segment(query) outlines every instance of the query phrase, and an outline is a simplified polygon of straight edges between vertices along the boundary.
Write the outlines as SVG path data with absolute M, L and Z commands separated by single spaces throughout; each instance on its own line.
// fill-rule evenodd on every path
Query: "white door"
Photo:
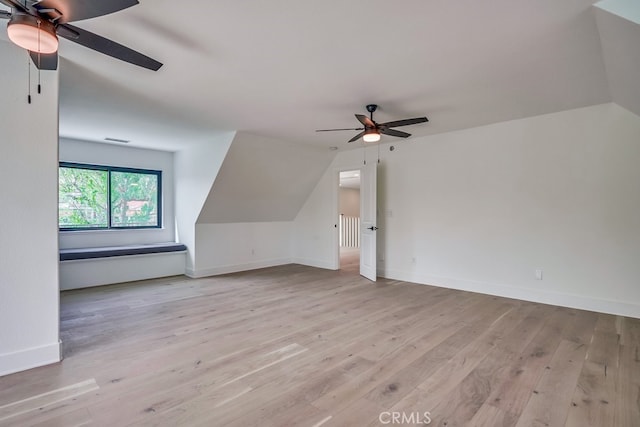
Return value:
M 365 277 L 376 282 L 377 272 L 376 232 L 377 228 L 377 162 L 371 162 L 362 168 L 361 178 L 360 199 L 361 206 L 360 210 L 361 220 L 361 239 L 360 262 L 360 274 Z

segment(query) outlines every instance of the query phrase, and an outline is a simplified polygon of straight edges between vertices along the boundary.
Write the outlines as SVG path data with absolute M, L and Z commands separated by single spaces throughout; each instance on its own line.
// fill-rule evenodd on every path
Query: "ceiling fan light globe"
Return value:
M 58 49 L 58 39 L 55 31 L 55 27 L 49 22 L 40 20 L 40 25 L 38 25 L 38 18 L 28 15 L 14 15 L 9 22 L 7 26 L 7 33 L 10 40 L 15 44 L 29 51 L 46 54 L 55 53 Z
M 381 139 L 380 133 L 374 130 L 370 131 L 369 131 L 363 135 L 363 141 L 367 143 L 372 143 L 377 142 Z

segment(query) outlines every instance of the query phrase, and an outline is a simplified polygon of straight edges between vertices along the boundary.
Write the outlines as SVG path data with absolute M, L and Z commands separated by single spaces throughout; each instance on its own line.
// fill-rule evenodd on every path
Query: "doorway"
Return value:
M 339 211 L 339 255 L 340 269 L 359 274 L 360 256 L 360 177 L 360 170 L 340 171 L 339 176 L 338 203 Z

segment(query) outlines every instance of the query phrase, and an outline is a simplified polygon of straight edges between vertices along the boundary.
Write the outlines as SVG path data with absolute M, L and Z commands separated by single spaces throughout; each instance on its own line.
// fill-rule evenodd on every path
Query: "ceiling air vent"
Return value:
M 117 138 L 106 137 L 105 140 L 106 141 L 119 143 L 123 143 L 126 144 L 130 142 L 130 140 L 117 139 Z

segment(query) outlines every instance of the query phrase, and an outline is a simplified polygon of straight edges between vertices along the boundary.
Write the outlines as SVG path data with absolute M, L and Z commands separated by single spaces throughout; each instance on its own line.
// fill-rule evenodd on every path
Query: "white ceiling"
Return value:
M 313 148 L 258 136 L 244 132 L 237 132 L 198 218 L 198 224 L 277 221 L 292 221 L 299 211 L 335 155 L 329 151 Z
M 340 187 L 347 188 L 356 189 L 360 189 L 360 172 L 358 169 L 353 171 L 346 171 L 340 172 L 339 177 L 339 183 Z
M 313 129 L 358 126 L 353 113 L 365 113 L 364 104 L 379 103 L 377 122 L 426 115 L 432 120 L 427 124 L 403 128 L 415 135 L 426 135 L 611 101 L 592 0 L 407 0 L 400 2 L 369 0 L 306 2 L 272 0 L 267 4 L 257 0 L 177 3 L 164 0 L 142 0 L 140 5 L 117 13 L 76 24 L 154 57 L 166 65 L 157 73 L 126 64 L 62 39 L 61 44 L 60 131 L 62 136 L 99 141 L 107 137 L 131 140 L 131 145 L 176 150 L 189 141 L 205 139 L 215 131 L 238 130 L 297 143 L 348 148 L 346 141 L 356 132 L 315 133 Z
M 611 94 L 613 101 L 640 116 L 640 86 L 638 79 L 640 72 L 640 50 L 639 46 L 640 40 L 640 2 L 636 0 L 634 4 L 635 8 L 630 7 L 623 9 L 618 9 L 619 6 L 630 6 L 631 0 L 609 0 L 599 3 L 595 11 L 602 44 L 606 70 Z

